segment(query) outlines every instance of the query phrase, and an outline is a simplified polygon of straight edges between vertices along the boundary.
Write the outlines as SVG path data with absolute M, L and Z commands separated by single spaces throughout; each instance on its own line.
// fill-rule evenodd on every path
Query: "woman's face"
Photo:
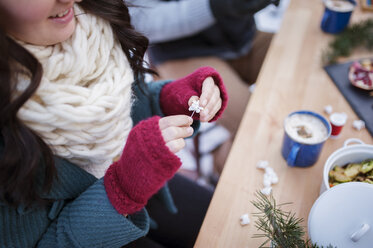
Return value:
M 82 0 L 0 0 L 0 25 L 8 34 L 19 40 L 36 45 L 52 45 L 63 41 L 69 38 L 73 33 L 75 29 L 75 22 L 73 6 L 74 2 L 79 2 Z

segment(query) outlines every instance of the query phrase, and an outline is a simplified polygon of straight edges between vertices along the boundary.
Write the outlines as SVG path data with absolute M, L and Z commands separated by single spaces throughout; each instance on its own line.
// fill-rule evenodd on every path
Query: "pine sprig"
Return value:
M 277 205 L 272 193 L 269 197 L 258 191 L 256 194 L 256 200 L 251 203 L 261 212 L 252 214 L 258 218 L 255 223 L 255 227 L 264 233 L 260 234 L 255 234 L 252 238 L 266 238 L 259 248 L 265 247 L 269 242 L 272 245 L 266 247 L 283 248 L 323 248 L 311 243 L 310 239 L 304 240 L 305 230 L 301 225 L 304 219 L 295 217 L 295 214 L 281 210 L 281 207 L 290 203 L 281 204 Z M 334 248 L 330 244 L 327 248 Z
M 357 23 L 356 23 L 346 28 L 343 32 L 336 36 L 334 40 L 330 42 L 327 49 L 323 52 L 322 59 L 324 65 L 336 63 L 339 57 L 345 57 L 350 55 L 353 49 L 360 47 L 364 47 L 371 51 L 373 48 L 373 19 L 368 19 Z

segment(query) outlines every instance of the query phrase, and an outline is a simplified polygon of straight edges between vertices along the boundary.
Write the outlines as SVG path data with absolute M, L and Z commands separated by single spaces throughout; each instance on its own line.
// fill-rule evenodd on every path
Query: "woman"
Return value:
M 0 139 L 0 247 L 122 247 L 155 247 L 168 234 L 165 230 L 182 230 L 174 236 L 169 236 L 175 243 L 161 242 L 166 246 L 192 245 L 195 238 L 195 223 L 200 223 L 203 216 L 200 211 L 196 219 L 190 226 L 192 230 L 185 240 L 178 241 L 185 224 L 173 227 L 166 210 L 177 212 L 170 194 L 176 192 L 175 199 L 189 199 L 187 212 L 198 210 L 196 197 L 183 198 L 193 192 L 204 191 L 179 176 L 171 180 L 169 189 L 166 182 L 173 177 L 180 165 L 180 160 L 173 154 L 184 147 L 184 138 L 191 136 L 198 122 L 193 123 L 188 107 L 194 100 L 199 100 L 204 110 L 192 117 L 201 121 L 215 121 L 226 107 L 227 97 L 223 84 L 217 72 L 211 68 L 202 68 L 187 77 L 171 82 L 156 82 L 146 85 L 140 81 L 148 70 L 144 66 L 143 56 L 148 44 L 147 39 L 134 31 L 131 25 L 127 8 L 121 0 L 86 0 L 82 1 L 66 0 L 0 0 L 0 76 L 0 112 L 2 117 L 0 123 L 1 134 Z M 149 233 L 150 238 L 138 238 L 147 235 L 151 221 L 145 206 L 159 228 Z M 184 208 L 181 204 L 175 218 L 182 218 Z M 188 214 L 184 220 L 187 225 L 192 218 Z
M 193 71 L 202 66 L 211 66 L 217 69 L 226 84 L 226 88 L 230 97 L 230 101 L 224 114 L 217 122 L 224 127 L 231 133 L 231 138 L 226 141 L 213 152 L 214 160 L 214 167 L 220 174 L 251 95 L 248 85 L 255 83 L 273 35 L 269 33 L 257 31 L 253 14 L 271 4 L 279 5 L 279 0 L 140 0 L 126 0 L 135 6 L 129 8 L 133 23 L 136 29 L 147 36 L 151 44 L 147 53 L 153 67 L 157 69 L 160 79 L 167 79 L 178 78 Z

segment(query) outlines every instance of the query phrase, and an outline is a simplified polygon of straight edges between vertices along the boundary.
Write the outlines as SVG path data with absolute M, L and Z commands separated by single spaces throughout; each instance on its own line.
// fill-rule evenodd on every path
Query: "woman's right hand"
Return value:
M 161 131 L 162 136 L 165 142 L 167 147 L 169 148 L 171 152 L 176 153 L 185 147 L 185 142 L 184 138 L 186 138 L 192 135 L 194 130 L 191 126 L 193 122 L 192 118 L 186 115 L 173 115 L 171 116 L 164 117 L 159 120 L 159 127 Z
M 157 192 L 177 171 L 181 165 L 181 160 L 174 153 L 185 147 L 184 138 L 190 136 L 193 132 L 190 128 L 193 119 L 186 115 L 175 115 L 162 118 L 155 116 L 140 122 L 131 129 L 121 156 L 119 160 L 110 165 L 104 177 L 105 188 L 110 201 L 118 213 L 125 215 L 135 213 L 145 206 L 149 198 Z

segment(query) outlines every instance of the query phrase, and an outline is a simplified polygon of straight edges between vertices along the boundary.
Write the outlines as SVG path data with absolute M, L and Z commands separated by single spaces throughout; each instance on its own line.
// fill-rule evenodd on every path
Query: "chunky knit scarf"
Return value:
M 77 23 L 75 32 L 69 40 L 52 46 L 38 46 L 23 44 L 42 63 L 44 72 L 41 84 L 34 96 L 20 109 L 18 116 L 33 130 L 38 133 L 57 155 L 77 164 L 87 171 L 99 178 L 103 176 L 106 170 L 116 157 L 121 153 L 132 125 L 132 121 L 130 117 L 131 101 L 131 85 L 134 80 L 132 71 L 127 59 L 113 33 L 109 23 L 95 16 L 87 14 L 77 16 Z M 75 13 L 83 12 L 75 6 Z

